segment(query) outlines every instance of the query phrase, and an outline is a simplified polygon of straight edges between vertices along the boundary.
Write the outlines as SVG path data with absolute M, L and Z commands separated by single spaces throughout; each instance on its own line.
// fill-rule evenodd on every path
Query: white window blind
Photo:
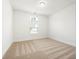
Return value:
M 37 16 L 33 16 L 32 18 L 31 16 L 31 28 L 30 33 L 38 33 L 38 26 L 39 28 L 38 21 L 38 17 Z

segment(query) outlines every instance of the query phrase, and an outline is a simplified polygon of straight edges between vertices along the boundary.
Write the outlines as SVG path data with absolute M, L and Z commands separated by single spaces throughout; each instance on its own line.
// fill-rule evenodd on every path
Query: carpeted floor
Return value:
M 27 41 L 17 42 L 13 43 L 12 45 L 3 58 L 4 59 L 76 59 L 76 48 L 71 46 L 57 41 L 50 39 L 38 39 L 36 40 L 31 40 Z

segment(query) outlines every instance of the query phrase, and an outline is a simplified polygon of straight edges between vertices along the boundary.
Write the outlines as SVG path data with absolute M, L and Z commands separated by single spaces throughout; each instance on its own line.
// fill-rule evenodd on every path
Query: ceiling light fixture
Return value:
M 41 0 L 40 3 L 40 7 L 45 7 L 46 6 L 46 2 L 43 0 Z

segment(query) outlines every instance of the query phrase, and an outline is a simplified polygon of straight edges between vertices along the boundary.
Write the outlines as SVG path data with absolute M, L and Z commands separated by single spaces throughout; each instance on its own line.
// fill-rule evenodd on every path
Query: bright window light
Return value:
M 31 18 L 31 30 L 29 31 L 33 34 L 36 33 L 38 33 L 38 26 L 39 28 L 38 23 L 38 17 L 34 16 L 32 17 Z

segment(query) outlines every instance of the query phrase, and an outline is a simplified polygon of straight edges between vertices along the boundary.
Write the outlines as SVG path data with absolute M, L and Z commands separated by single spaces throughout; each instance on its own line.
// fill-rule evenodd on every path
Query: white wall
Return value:
M 59 12 L 58 12 L 55 14 L 51 16 L 50 17 L 49 26 L 50 30 L 49 28 L 50 33 L 49 31 L 49 37 L 50 37 L 57 40 L 71 45 L 75 46 L 76 36 L 75 38 L 76 33 L 75 35 L 76 32 L 75 31 L 76 27 L 75 29 L 76 25 L 75 26 L 76 22 L 74 21 L 76 21 L 75 16 L 75 4 L 71 4 L 73 5 L 67 7 L 67 8 L 64 9 Z
M 3 0 L 3 21 L 2 19 L 3 23 L 3 26 L 2 24 L 3 28 L 3 33 L 2 36 L 3 34 L 2 45 L 2 54 L 3 56 L 12 43 L 12 14 L 13 14 L 11 6 L 9 0 Z
M 30 17 L 34 15 L 32 14 L 31 13 L 17 10 L 15 11 L 14 12 L 14 22 L 13 20 L 14 26 L 13 25 L 14 31 L 14 37 L 15 41 L 20 41 L 34 39 L 38 39 L 47 37 L 48 30 L 47 26 L 48 28 L 48 18 L 49 17 L 45 16 L 38 15 L 39 23 L 39 30 L 38 34 L 31 34 L 30 31 L 30 22 L 31 18 Z

